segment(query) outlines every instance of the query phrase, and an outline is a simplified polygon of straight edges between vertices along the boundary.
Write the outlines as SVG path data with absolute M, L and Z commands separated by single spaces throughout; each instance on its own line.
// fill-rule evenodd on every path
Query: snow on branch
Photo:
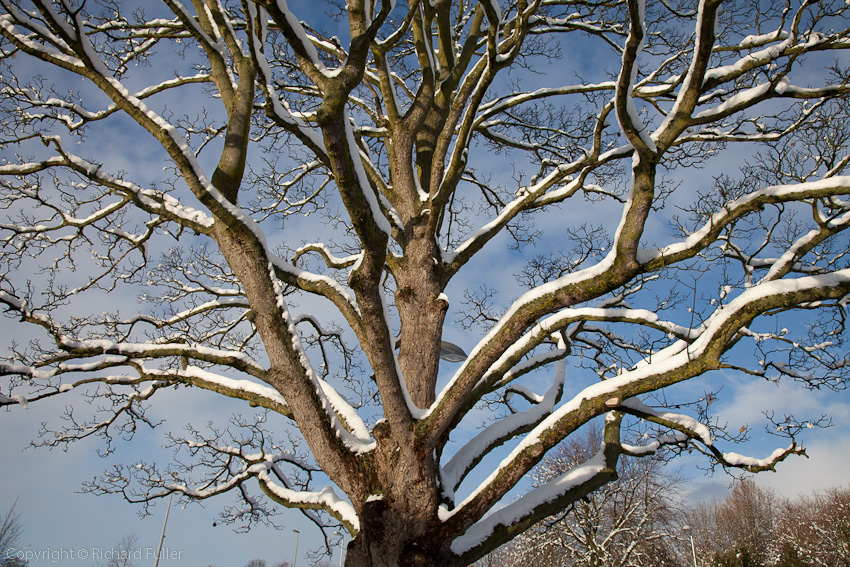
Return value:
M 318 131 L 310 127 L 298 116 L 290 110 L 288 105 L 277 93 L 274 76 L 264 53 L 265 29 L 265 18 L 263 14 L 264 10 L 258 11 L 253 4 L 249 2 L 248 6 L 251 11 L 251 21 L 255 21 L 259 24 L 250 27 L 250 34 L 248 39 L 251 47 L 251 53 L 260 78 L 260 86 L 266 99 L 266 114 L 281 126 L 292 132 L 322 160 L 327 160 L 327 151 L 321 135 Z M 307 43 L 315 51 L 311 43 L 304 38 Z
M 30 107 L 25 114 L 28 118 L 44 121 L 53 119 L 63 124 L 69 132 L 75 132 L 94 122 L 103 120 L 120 111 L 120 107 L 114 103 L 109 104 L 105 109 L 94 111 L 88 110 L 79 103 L 54 96 L 43 98 L 41 94 L 30 88 L 17 88 L 13 86 L 5 86 L 2 93 L 8 96 L 15 96 Z M 178 77 L 145 87 L 133 95 L 137 98 L 142 100 L 167 91 L 190 84 L 210 82 L 210 75 L 206 73 L 196 73 L 195 75 Z M 42 110 L 51 110 L 53 114 L 47 114 Z
M 320 255 L 323 259 L 328 267 L 336 269 L 343 269 L 351 266 L 362 259 L 362 252 L 357 254 L 347 256 L 343 258 L 334 256 L 327 246 L 322 243 L 312 243 L 300 247 L 296 250 L 291 263 L 296 264 L 299 258 L 309 252 L 314 252 Z
M 821 197 L 828 197 L 850 194 L 850 176 L 836 176 L 819 180 L 787 185 L 775 185 L 756 190 L 742 197 L 726 203 L 721 211 L 714 213 L 708 221 L 699 229 L 693 232 L 682 242 L 665 246 L 656 250 L 642 250 L 637 260 L 649 268 L 679 261 L 684 258 L 692 256 L 713 242 L 726 226 L 735 220 L 767 204 L 799 201 Z
M 327 276 L 317 274 L 301 269 L 279 257 L 273 255 L 272 260 L 275 271 L 283 281 L 300 289 L 326 297 L 334 303 L 355 331 L 362 329 L 361 313 L 356 301 L 349 291 L 332 278 Z
M 684 338 L 691 338 L 691 331 L 677 324 L 659 319 L 656 313 L 648 310 L 615 308 L 589 308 L 565 309 L 540 321 L 503 353 L 482 378 L 482 382 L 487 384 L 507 373 L 530 351 L 557 330 L 564 329 L 575 323 L 594 321 L 632 323 L 656 329 L 668 334 Z
M 638 70 L 638 60 L 645 43 L 646 26 L 645 9 L 645 0 L 630 0 L 628 4 L 630 19 L 630 30 L 622 57 L 622 65 L 618 79 L 615 98 L 616 102 L 616 114 L 621 130 L 639 155 L 646 158 L 657 151 L 655 143 L 638 113 L 633 97 L 633 92 L 636 82 Z
M 560 87 L 542 88 L 530 92 L 514 93 L 483 104 L 479 108 L 479 113 L 475 123 L 476 128 L 494 116 L 504 112 L 518 105 L 550 97 L 589 93 L 603 91 L 613 91 L 615 87 L 615 82 L 602 82 L 604 83 L 581 85 L 573 85 Z
M 535 523 L 554 512 L 562 509 L 561 502 L 574 502 L 617 478 L 617 462 L 622 451 L 620 444 L 620 431 L 621 415 L 611 413 L 606 416 L 604 440 L 599 450 L 584 462 L 580 462 L 561 472 L 517 499 L 466 528 L 465 533 L 453 541 L 451 547 L 454 552 L 461 556 L 473 553 L 476 548 L 492 549 L 521 533 Z M 448 522 L 455 520 L 455 511 L 441 510 L 441 519 Z
M 324 510 L 342 522 L 351 533 L 356 533 L 360 528 L 359 518 L 350 503 L 340 498 L 329 485 L 319 492 L 302 492 L 290 490 L 274 482 L 267 470 L 259 470 L 256 475 L 261 482 L 261 488 L 274 500 L 287 507 Z
M 622 402 L 619 406 L 622 410 L 644 418 L 650 418 L 653 422 L 686 434 L 690 438 L 699 439 L 704 445 L 709 446 L 713 445 L 714 439 L 708 427 L 704 424 L 693 418 L 681 413 L 656 410 L 644 404 L 635 397 Z
M 566 372 L 566 364 L 562 359 L 557 365 L 552 386 L 530 409 L 512 414 L 500 419 L 487 427 L 462 447 L 443 468 L 442 479 L 444 494 L 453 500 L 454 493 L 464 478 L 477 464 L 482 458 L 507 441 L 531 429 L 543 419 L 550 414 L 562 395 Z
M 81 72 L 85 67 L 83 63 L 76 55 L 66 41 L 52 33 L 47 27 L 24 11 L 19 8 L 14 2 L 3 0 L 2 4 L 7 13 L 0 17 L 0 30 L 5 38 L 18 48 L 25 52 L 44 60 L 57 66 L 77 72 Z M 42 6 L 46 6 L 55 21 L 68 32 L 71 38 L 76 36 L 75 31 L 57 16 L 48 2 L 38 1 Z M 16 25 L 32 31 L 30 35 L 17 30 Z
M 272 500 L 286 507 L 325 511 L 339 520 L 354 533 L 359 529 L 359 521 L 350 503 L 338 497 L 331 487 L 316 491 L 288 488 L 281 484 L 291 484 L 281 470 L 280 464 L 293 464 L 308 471 L 315 469 L 301 462 L 288 452 L 245 454 L 238 447 L 221 447 L 207 443 L 195 444 L 178 440 L 174 444 L 186 447 L 193 452 L 204 450 L 212 455 L 202 463 L 214 471 L 218 469 L 219 474 L 209 474 L 207 480 L 192 482 L 188 479 L 182 482 L 177 479 L 182 476 L 177 470 L 161 472 L 154 467 L 141 462 L 130 468 L 117 467 L 102 478 L 86 484 L 86 491 L 97 494 L 121 493 L 129 502 L 149 504 L 153 501 L 175 493 L 197 500 L 203 500 L 238 489 L 243 491 L 243 497 L 250 501 L 255 500 L 244 491 L 248 481 L 254 479 L 259 482 L 260 487 Z M 215 458 L 216 453 L 242 463 L 231 471 L 226 459 L 223 463 Z M 132 481 L 137 476 L 143 490 L 134 489 Z M 256 500 L 249 503 L 256 507 L 262 505 Z M 191 472 L 191 467 L 182 472 Z
M 0 175 L 10 175 L 25 176 L 59 166 L 68 168 L 98 184 L 116 192 L 125 194 L 129 201 L 121 201 L 119 205 L 124 206 L 129 202 L 151 214 L 176 222 L 199 233 L 208 231 L 213 223 L 213 219 L 198 210 L 181 204 L 177 199 L 165 193 L 143 188 L 126 180 L 118 178 L 102 170 L 102 165 L 88 161 L 65 150 L 60 137 L 45 138 L 45 143 L 53 145 L 60 155 L 40 162 L 0 165 Z M 82 225 L 105 217 L 118 208 L 117 204 L 93 214 L 88 219 L 72 220 L 67 224 Z M 43 232 L 48 227 L 38 227 Z
M 16 375 L 45 384 L 38 393 L 30 397 L 29 401 L 35 401 L 90 384 L 101 383 L 109 385 L 131 385 L 152 380 L 161 384 L 186 383 L 274 410 L 283 415 L 291 415 L 285 401 L 275 389 L 246 379 L 230 378 L 196 366 L 188 365 L 189 360 L 231 368 L 265 380 L 266 370 L 244 352 L 209 347 L 196 344 L 148 342 L 144 343 L 103 339 L 75 339 L 70 337 L 47 316 L 33 311 L 26 302 L 7 292 L 0 290 L 0 302 L 20 314 L 22 319 L 41 326 L 53 337 L 60 351 L 55 354 L 44 356 L 34 364 L 0 364 L 0 375 Z M 184 369 L 152 369 L 143 364 L 145 360 L 176 360 L 183 361 Z M 122 376 L 100 375 L 101 371 L 120 367 L 134 368 L 138 374 L 137 378 Z M 51 386 L 53 380 L 64 375 L 76 376 L 81 373 L 93 375 Z M 344 406 L 338 400 L 335 405 Z
M 452 551 L 461 555 L 482 544 L 498 529 L 505 529 L 514 526 L 541 506 L 574 493 L 588 493 L 614 476 L 607 466 L 604 451 L 599 451 L 592 459 L 564 473 L 540 487 L 533 489 L 516 501 L 495 512 L 472 526 L 461 536 L 455 539 L 452 544 Z
M 652 450 L 663 444 L 682 444 L 691 440 L 700 442 L 699 451 L 709 456 L 715 463 L 727 468 L 739 468 L 751 473 L 775 470 L 775 465 L 794 454 L 805 455 L 803 447 L 794 441 L 787 448 L 777 448 L 768 457 L 760 458 L 745 456 L 735 452 L 723 452 L 715 446 L 715 440 L 707 426 L 687 415 L 675 412 L 656 410 L 645 405 L 637 399 L 631 399 L 623 402 L 620 406 L 622 410 L 662 426 L 675 430 L 677 434 L 662 436 L 656 442 L 645 447 L 635 448 L 640 452 Z
M 152 377 L 162 381 L 169 381 L 189 384 L 233 398 L 247 400 L 252 407 L 264 407 L 291 418 L 292 414 L 286 402 L 279 392 L 273 388 L 250 380 L 232 378 L 195 366 L 189 365 L 185 369 L 175 370 L 158 370 L 145 368 L 141 374 L 146 377 Z

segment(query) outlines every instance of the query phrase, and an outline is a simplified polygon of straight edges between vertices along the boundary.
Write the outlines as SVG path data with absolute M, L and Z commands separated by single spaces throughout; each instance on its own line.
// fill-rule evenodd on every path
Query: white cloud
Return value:
M 848 470 L 850 470 L 850 437 L 846 435 L 847 428 L 843 429 L 807 445 L 808 458 L 796 458 L 788 460 L 779 466 L 776 473 L 767 473 L 758 477 L 760 483 L 775 490 L 783 496 L 792 497 L 819 491 L 836 486 L 846 486 L 848 482 Z

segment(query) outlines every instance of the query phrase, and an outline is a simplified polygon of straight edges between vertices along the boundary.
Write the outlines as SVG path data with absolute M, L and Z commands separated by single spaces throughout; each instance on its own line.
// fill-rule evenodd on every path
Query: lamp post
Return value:
M 692 528 L 688 525 L 684 525 L 682 528 L 682 532 L 688 533 L 690 540 L 692 552 L 694 567 L 697 567 L 697 562 Z
M 297 555 L 298 543 L 300 535 L 300 531 L 298 530 L 292 530 L 292 532 L 296 534 L 296 540 L 294 556 L 293 563 L 293 567 L 296 567 L 297 561 Z
M 157 551 L 156 553 L 154 567 L 158 567 L 159 562 L 161 554 L 167 523 L 169 513 L 172 501 L 173 496 L 174 492 L 170 492 L 169 498 L 163 525 L 160 539 L 159 540 Z
M 344 540 L 345 537 L 344 534 L 339 532 L 340 531 L 334 531 L 333 534 L 341 537 L 340 545 L 339 560 L 339 567 L 342 567 L 343 558 Z

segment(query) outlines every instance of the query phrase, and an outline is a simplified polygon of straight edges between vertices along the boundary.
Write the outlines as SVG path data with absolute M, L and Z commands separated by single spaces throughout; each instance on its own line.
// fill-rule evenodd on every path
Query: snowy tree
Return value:
M 848 171 L 849 7 L 846 1 L 524 0 L 513 2 L 327 0 L 327 4 L 260 0 L 225 1 L 1 0 L 0 201 L 0 297 L 12 335 L 0 366 L 0 406 L 26 407 L 49 397 L 76 398 L 57 424 L 47 423 L 41 443 L 56 446 L 102 435 L 107 453 L 142 426 L 158 424 L 157 401 L 184 394 L 229 398 L 237 409 L 231 424 L 193 425 L 168 437 L 178 456 L 171 465 L 141 462 L 113 469 L 88 488 L 147 505 L 175 493 L 188 500 L 231 492 L 242 501 L 223 512 L 237 526 L 272 520 L 277 507 L 299 508 L 325 534 L 348 529 L 347 565 L 463 566 L 615 479 L 620 455 L 649 456 L 665 446 L 702 451 L 711 464 L 760 472 L 803 450 L 800 434 L 825 422 L 825 416 L 769 416 L 782 446 L 770 455 L 743 456 L 731 450 L 736 438 L 715 424 L 708 407 L 719 380 L 734 374 L 754 380 L 795 380 L 811 388 L 843 389 L 847 383 L 844 300 L 850 292 Z M 551 449 L 591 420 L 605 416 L 602 446 L 590 459 L 526 493 L 521 482 Z M 654 427 L 638 446 L 624 442 L 640 420 Z M 455 316 L 467 334 L 450 335 Z
M 785 504 L 779 514 L 777 525 L 778 539 L 784 553 L 789 559 L 787 564 L 792 566 L 791 559 L 795 560 L 804 565 L 850 565 L 850 487 L 828 489 L 824 492 L 800 497 Z
M 783 499 L 771 490 L 759 486 L 751 478 L 735 483 L 729 495 L 721 501 L 698 504 L 687 512 L 686 518 L 695 531 L 696 554 L 701 565 L 752 565 L 772 567 L 802 567 L 820 565 L 846 565 L 850 560 L 850 520 L 847 515 L 850 492 L 847 488 L 836 488 L 808 495 L 803 495 L 791 500 Z M 691 555 L 688 547 L 685 555 Z

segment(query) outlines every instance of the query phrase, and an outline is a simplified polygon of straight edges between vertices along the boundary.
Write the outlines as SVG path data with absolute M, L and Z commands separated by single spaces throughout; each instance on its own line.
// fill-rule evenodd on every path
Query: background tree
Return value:
M 639 0 L 409 1 L 329 1 L 330 20 L 313 7 L 261 0 L 141 3 L 2 0 L 0 163 L 0 300 L 15 331 L 2 365 L 4 406 L 26 406 L 47 397 L 83 395 L 99 400 L 90 406 L 71 403 L 61 425 L 44 431 L 43 445 L 60 445 L 101 434 L 110 453 L 114 442 L 159 421 L 154 404 L 176 388 L 233 398 L 242 410 L 229 425 L 191 426 L 168 439 L 179 455 L 170 466 L 144 462 L 114 468 L 87 488 L 148 504 L 174 493 L 198 500 L 232 491 L 243 501 L 222 514 L 240 527 L 271 520 L 277 505 L 299 509 L 326 534 L 343 527 L 349 531 L 348 565 L 466 565 L 615 479 L 620 455 L 649 456 L 666 446 L 702 451 L 713 464 L 757 472 L 804 451 L 798 437 L 822 416 L 774 420 L 783 447 L 761 459 L 728 451 L 734 440 L 710 419 L 707 397 L 694 404 L 675 386 L 692 378 L 710 382 L 731 374 L 836 389 L 847 386 L 844 304 L 850 287 L 848 228 L 848 4 L 842 0 L 787 2 Z M 561 441 L 604 414 L 603 446 L 588 460 L 525 494 L 517 484 Z M 466 334 L 463 350 L 443 341 L 443 327 L 472 276 L 488 285 L 469 293 L 461 323 L 484 326 L 481 335 Z M 624 442 L 639 419 L 658 427 L 637 447 Z M 530 258 L 510 282 L 508 245 Z M 321 211 L 328 224 L 307 223 L 303 216 Z M 516 299 L 499 304 L 493 286 Z M 462 364 L 440 372 L 440 357 Z M 104 314 L 103 304 L 130 303 Z M 716 174 L 688 176 L 694 166 Z
M 111 548 L 104 550 L 106 556 L 104 561 L 98 564 L 101 567 L 137 567 L 142 557 L 141 549 L 138 544 L 139 539 L 137 533 L 133 532 L 121 537 Z
M 778 518 L 783 502 L 772 490 L 758 486 L 752 479 L 740 479 L 735 482 L 729 495 L 722 501 L 699 504 L 687 513 L 686 523 L 694 530 L 695 546 L 699 563 L 707 565 L 718 563 L 739 566 L 743 563 L 754 566 L 765 566 L 774 564 L 780 552 L 780 544 L 778 540 Z
M 795 565 L 794 560 L 803 565 L 850 565 L 850 487 L 836 487 L 821 493 L 802 496 L 783 505 L 778 515 L 776 530 L 782 550 L 783 558 L 787 565 Z
M 693 527 L 698 558 L 701 565 L 729 565 L 736 567 L 751 565 L 759 567 L 801 567 L 819 565 L 844 565 L 848 563 L 850 544 L 847 510 L 850 491 L 847 487 L 830 489 L 824 492 L 800 496 L 794 499 L 784 499 L 768 489 L 759 486 L 751 479 L 736 481 L 729 496 L 722 501 L 699 504 L 686 513 L 687 522 Z M 690 547 L 679 554 L 690 555 Z
M 17 501 L 0 516 L 0 567 L 24 567 L 28 564 L 15 552 L 21 551 L 24 546 L 22 542 L 23 531 L 23 527 L 21 522 L 20 513 L 16 511 Z

